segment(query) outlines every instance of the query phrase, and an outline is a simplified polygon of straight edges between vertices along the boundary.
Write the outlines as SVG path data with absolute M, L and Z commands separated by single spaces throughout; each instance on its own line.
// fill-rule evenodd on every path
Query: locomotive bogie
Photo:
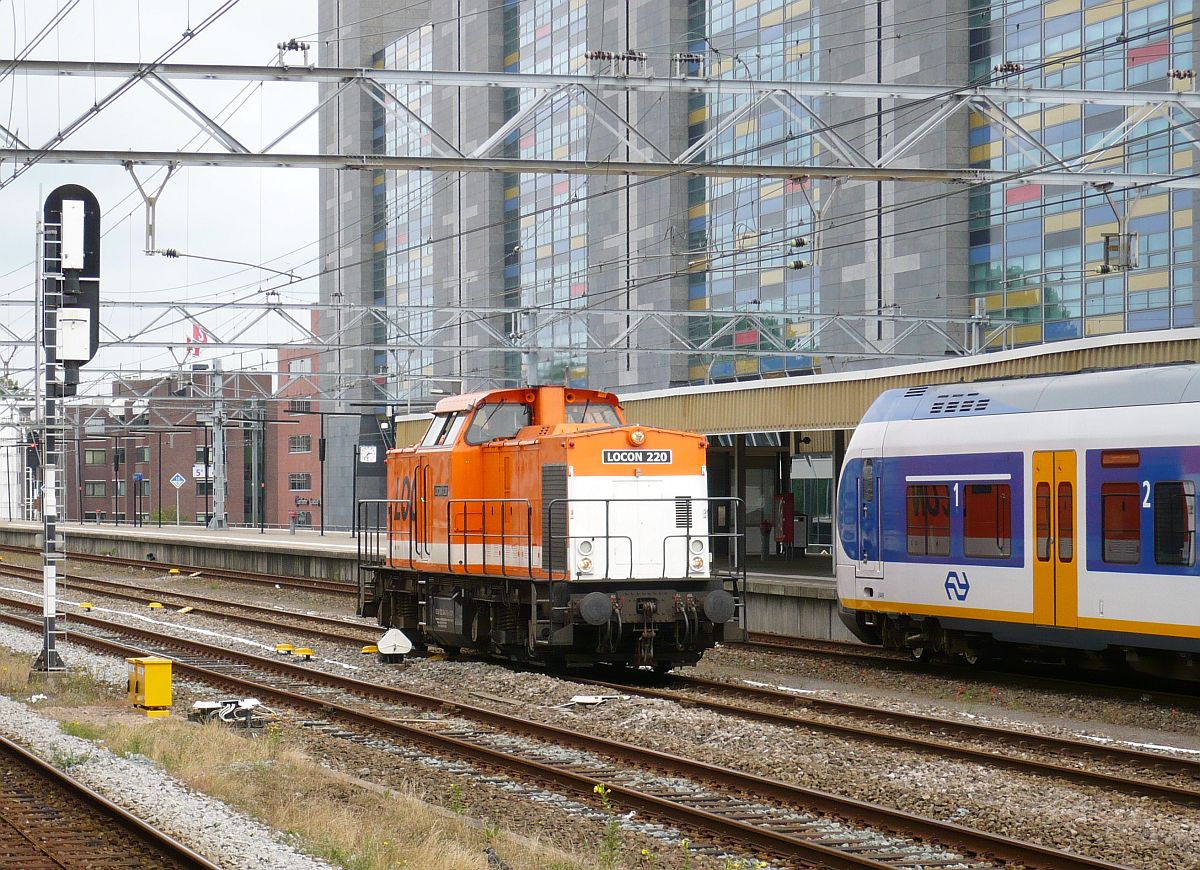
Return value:
M 1116 663 L 1161 673 L 1190 671 L 1200 654 L 1200 568 L 1196 560 L 1196 488 L 1200 481 L 1200 447 L 1195 440 L 1200 408 L 1200 365 L 1163 369 L 1097 373 L 1036 380 L 889 391 L 876 401 L 851 440 L 839 485 L 836 566 L 840 610 L 844 623 L 863 641 L 925 655 L 935 652 L 976 658 L 1030 653 L 1063 660 Z

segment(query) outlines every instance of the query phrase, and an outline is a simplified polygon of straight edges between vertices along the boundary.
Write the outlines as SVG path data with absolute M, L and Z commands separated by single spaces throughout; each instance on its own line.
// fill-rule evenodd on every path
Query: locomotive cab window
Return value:
M 478 445 L 498 439 L 511 439 L 523 428 L 530 425 L 531 417 L 530 407 L 524 403 L 506 402 L 502 403 L 483 405 L 476 412 L 467 430 L 465 441 L 469 444 Z
M 907 552 L 912 555 L 948 556 L 950 549 L 950 494 L 948 485 L 909 485 L 906 491 L 907 539 Z
M 1194 481 L 1166 481 L 1156 483 L 1154 487 L 1154 530 L 1155 560 L 1157 564 L 1192 566 L 1195 562 L 1196 504 L 1195 485 Z
M 462 412 L 455 414 L 447 414 L 435 416 L 421 444 L 422 447 L 428 447 L 452 444 L 466 417 Z
M 1101 487 L 1102 558 L 1104 562 L 1119 564 L 1137 564 L 1140 560 L 1140 487 L 1136 481 L 1103 483 Z
M 1009 484 L 978 484 L 968 483 L 963 486 L 963 554 L 969 557 L 1004 559 L 1012 556 L 1012 509 L 1011 488 Z
M 621 425 L 615 408 L 608 404 L 586 402 L 566 405 L 566 421 L 570 423 L 593 423 L 611 426 L 617 426 Z

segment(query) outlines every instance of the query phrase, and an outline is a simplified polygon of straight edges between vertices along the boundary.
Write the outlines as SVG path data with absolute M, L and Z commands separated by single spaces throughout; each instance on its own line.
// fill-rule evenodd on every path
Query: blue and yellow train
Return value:
M 1196 495 L 1200 477 L 1200 364 L 909 389 L 886 391 L 872 404 L 848 446 L 837 497 L 836 575 L 842 620 L 863 641 L 924 656 L 936 653 L 965 656 L 969 661 L 1027 650 L 1059 650 L 1064 658 L 1126 664 L 1145 671 L 1191 679 L 1200 678 L 1200 570 L 1196 556 Z

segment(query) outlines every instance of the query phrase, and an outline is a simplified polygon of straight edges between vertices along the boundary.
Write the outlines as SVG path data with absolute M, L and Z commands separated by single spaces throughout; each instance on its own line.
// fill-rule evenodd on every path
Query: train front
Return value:
M 542 560 L 563 582 L 551 584 L 570 612 L 573 656 L 666 668 L 697 662 L 704 650 L 725 637 L 726 627 L 735 627 L 742 574 L 727 568 L 743 533 L 738 500 L 708 497 L 705 438 L 694 434 L 637 426 L 623 426 L 574 433 L 559 440 L 564 463 L 542 466 L 543 545 L 551 550 Z

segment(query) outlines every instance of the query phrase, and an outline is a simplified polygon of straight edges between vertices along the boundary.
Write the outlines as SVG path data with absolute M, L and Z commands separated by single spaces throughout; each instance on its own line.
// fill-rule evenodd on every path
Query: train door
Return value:
M 864 454 L 861 474 L 857 480 L 858 492 L 858 539 L 860 543 L 860 556 L 856 566 L 856 576 L 862 578 L 878 578 L 882 576 L 882 557 L 880 547 L 881 538 L 880 519 L 880 460 L 878 456 Z
M 1034 589 L 1034 620 L 1035 624 L 1076 627 L 1078 616 L 1076 540 L 1077 518 L 1077 496 L 1076 457 L 1074 451 L 1038 451 L 1033 454 L 1034 529 L 1033 567 Z
M 414 561 L 430 561 L 432 556 L 431 542 L 430 510 L 432 506 L 430 476 L 431 468 L 427 462 L 418 462 L 413 473 L 413 521 Z

